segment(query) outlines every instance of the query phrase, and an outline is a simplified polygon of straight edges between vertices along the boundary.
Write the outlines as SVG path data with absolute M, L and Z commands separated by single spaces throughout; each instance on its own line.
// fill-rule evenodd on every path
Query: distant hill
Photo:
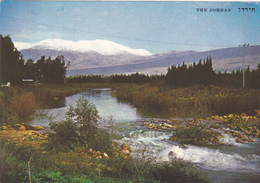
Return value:
M 133 49 L 108 41 L 102 40 L 90 42 L 87 41 L 71 42 L 63 40 L 48 40 L 36 44 L 14 43 L 22 53 L 25 59 L 31 58 L 35 60 L 39 59 L 42 55 L 54 57 L 58 55 L 64 55 L 66 59 L 71 61 L 71 64 L 67 73 L 67 75 L 85 74 L 101 74 L 105 75 L 137 72 L 151 74 L 155 74 L 166 73 L 169 66 L 182 64 L 183 60 L 187 64 L 200 61 L 198 59 L 206 59 L 207 56 L 211 56 L 213 60 L 213 68 L 217 71 L 231 71 L 243 67 L 243 47 L 237 47 L 212 50 L 203 52 L 191 51 L 182 51 L 180 52 L 174 51 L 166 53 L 152 54 L 145 50 L 141 49 Z M 246 66 L 250 65 L 250 69 L 255 69 L 260 61 L 260 45 L 254 46 L 246 47 L 245 52 L 245 58 Z

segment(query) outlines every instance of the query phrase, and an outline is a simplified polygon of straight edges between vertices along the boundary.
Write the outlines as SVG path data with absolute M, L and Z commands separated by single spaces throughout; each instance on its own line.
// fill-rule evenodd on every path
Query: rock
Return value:
M 212 128 L 218 128 L 218 124 L 216 123 L 215 122 L 212 126 Z
M 130 151 L 125 149 L 123 149 L 122 151 L 121 149 L 121 154 L 124 155 L 130 155 Z
M 171 139 L 169 140 L 173 141 L 177 141 L 177 137 L 173 136 L 169 138 Z
M 21 125 L 19 129 L 19 131 L 26 131 L 26 127 L 23 125 Z
M 250 138 L 249 137 L 248 142 L 254 142 L 254 140 Z
M 229 114 L 228 116 L 229 118 L 233 118 L 235 116 L 233 114 Z
M 90 151 L 88 152 L 92 154 L 93 153 L 93 149 L 91 147 L 88 151 Z
M 107 159 L 109 159 L 109 155 L 108 157 L 107 153 L 103 153 L 103 157 Z
M 101 156 L 103 154 L 99 151 L 98 150 L 95 154 L 98 156 Z
M 241 134 L 240 136 L 244 141 L 248 140 L 247 137 Z
M 19 129 L 21 126 L 21 124 L 14 124 L 10 126 L 12 127 L 10 128 L 16 129 L 14 130 L 19 130 Z
M 8 127 L 6 126 L 2 126 L 2 130 L 8 130 Z
M 248 135 L 250 135 L 250 132 L 246 130 L 243 131 Z
M 33 125 L 32 128 L 33 126 L 33 130 L 40 131 L 40 130 L 44 130 L 45 128 L 41 126 L 39 126 Z
M 33 136 L 34 135 L 33 131 L 28 131 L 27 135 L 29 136 Z
M 256 139 L 259 135 L 259 133 L 253 133 L 253 135 Z
M 79 153 L 83 152 L 83 149 L 81 147 L 77 147 L 76 150 L 77 153 Z
M 126 144 L 122 144 L 121 147 L 122 149 L 126 150 L 130 150 L 130 147 Z
M 242 143 L 241 139 L 239 138 L 237 138 L 236 141 L 238 143 Z
M 105 168 L 108 170 L 106 171 L 111 171 L 113 170 L 109 167 Z
M 120 156 L 124 158 L 125 159 L 131 158 L 130 157 L 130 151 L 128 150 L 123 150 L 125 149 L 121 150 Z

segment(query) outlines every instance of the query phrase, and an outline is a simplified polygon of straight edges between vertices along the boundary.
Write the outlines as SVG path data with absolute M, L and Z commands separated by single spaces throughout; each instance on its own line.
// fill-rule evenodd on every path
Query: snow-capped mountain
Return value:
M 14 42 L 15 47 L 22 53 L 24 59 L 26 60 L 30 58 L 36 62 L 42 56 L 55 58 L 59 55 L 64 55 L 66 61 L 70 61 L 70 66 L 67 73 L 68 75 L 85 74 L 101 74 L 105 75 L 116 74 L 131 73 L 136 72 L 150 74 L 158 74 L 167 72 L 167 68 L 173 65 L 181 65 L 184 60 L 187 65 L 207 58 L 207 56 L 211 56 L 213 60 L 213 69 L 217 71 L 231 71 L 243 67 L 243 57 L 245 57 L 246 66 L 250 65 L 250 69 L 256 69 L 258 64 L 260 61 L 260 45 L 251 46 L 247 48 L 244 56 L 244 51 L 242 47 L 226 48 L 202 52 L 192 51 L 174 51 L 163 53 L 152 54 L 146 50 L 129 48 L 113 42 L 104 40 L 86 41 L 80 41 L 76 42 L 58 39 L 48 39 L 35 44 Z
M 92 40 L 94 41 L 81 40 L 76 42 L 67 40 L 57 39 L 49 39 L 41 41 L 35 44 L 18 42 L 14 42 L 14 46 L 19 50 L 30 49 L 41 49 L 48 50 L 65 51 L 82 52 L 80 53 L 87 52 L 94 52 L 98 53 L 102 55 L 113 55 L 126 54 L 131 54 L 139 56 L 148 56 L 152 55 L 149 51 L 142 49 L 133 49 L 116 43 L 111 41 L 103 40 Z

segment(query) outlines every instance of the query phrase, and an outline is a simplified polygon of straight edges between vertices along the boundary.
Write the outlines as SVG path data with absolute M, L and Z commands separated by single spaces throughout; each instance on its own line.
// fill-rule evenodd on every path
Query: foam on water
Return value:
M 185 160 L 183 161 L 191 162 L 205 169 L 219 171 L 226 171 L 249 172 L 260 172 L 260 156 L 256 155 L 246 155 L 244 156 L 237 153 L 225 153 L 218 150 L 207 147 L 200 147 L 192 145 L 188 145 L 184 147 L 179 146 L 168 140 L 171 134 L 168 132 L 148 131 L 137 130 L 130 133 L 130 136 L 122 139 L 119 141 L 127 143 L 130 147 L 132 151 L 132 156 L 140 158 L 141 157 L 146 156 L 146 158 L 154 158 L 155 160 L 160 162 L 169 161 L 168 155 L 171 150 L 174 154 L 175 158 Z M 233 143 L 234 140 L 224 136 L 223 140 L 228 142 Z
M 205 147 L 199 147 L 190 145 L 185 148 L 182 148 L 178 146 L 173 146 L 161 152 L 159 157 L 161 161 L 169 161 L 168 154 L 172 150 L 174 154 L 177 159 L 181 159 L 187 161 L 198 164 L 203 168 L 213 170 L 237 171 L 260 171 L 260 157 L 256 155 L 250 156 L 246 156 L 244 157 L 238 154 L 231 154 L 223 153 L 219 150 L 212 149 Z

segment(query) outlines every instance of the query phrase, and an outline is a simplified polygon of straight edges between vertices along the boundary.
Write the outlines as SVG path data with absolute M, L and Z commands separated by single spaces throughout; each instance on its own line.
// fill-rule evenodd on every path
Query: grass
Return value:
M 196 168 L 191 164 L 176 160 L 170 163 L 158 164 L 147 161 L 143 161 L 132 159 L 125 159 L 119 156 L 113 156 L 109 159 L 97 159 L 89 157 L 88 151 L 76 149 L 74 151 L 64 152 L 43 151 L 42 149 L 36 149 L 32 147 L 7 142 L 4 140 L 0 140 L 0 165 L 0 181 L 4 183 L 17 182 L 21 183 L 25 182 L 29 182 L 29 172 L 28 162 L 30 159 L 30 170 L 32 182 L 102 182 L 106 183 L 113 182 L 137 182 L 149 183 L 164 182 L 171 182 L 172 180 L 176 180 L 176 182 L 209 182 L 205 174 L 200 170 Z
M 194 125 L 190 126 L 182 126 L 177 128 L 170 139 L 170 140 L 179 141 L 182 143 L 187 144 L 203 145 L 208 143 L 209 142 L 211 137 L 212 137 L 212 133 L 209 131 L 208 132 L 209 127 L 208 123 L 203 124 L 198 122 L 194 122 Z
M 255 114 L 255 109 L 258 109 L 260 106 L 260 90 L 246 89 L 238 89 L 219 87 L 210 85 L 210 86 L 195 85 L 193 86 L 181 88 L 173 88 L 163 85 L 153 85 L 148 84 L 144 85 L 124 85 L 116 87 L 113 91 L 112 95 L 116 97 L 120 100 L 129 102 L 133 105 L 139 108 L 143 108 L 154 111 L 167 111 L 173 117 L 195 117 L 199 118 L 214 115 L 224 115 L 233 113 L 234 114 L 246 113 L 250 115 Z

